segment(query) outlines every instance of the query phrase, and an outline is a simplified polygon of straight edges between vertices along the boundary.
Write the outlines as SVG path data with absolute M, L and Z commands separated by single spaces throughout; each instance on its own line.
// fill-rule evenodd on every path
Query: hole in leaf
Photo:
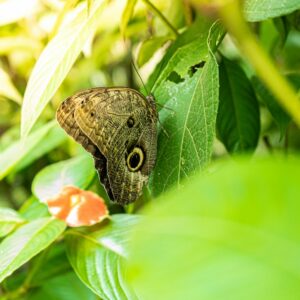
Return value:
M 198 69 L 203 68 L 205 64 L 205 61 L 203 61 L 190 67 L 188 73 L 190 77 L 191 77 L 196 73 Z
M 169 75 L 167 79 L 168 80 L 175 83 L 179 83 L 184 81 L 184 80 L 177 72 L 173 71 L 169 74 Z

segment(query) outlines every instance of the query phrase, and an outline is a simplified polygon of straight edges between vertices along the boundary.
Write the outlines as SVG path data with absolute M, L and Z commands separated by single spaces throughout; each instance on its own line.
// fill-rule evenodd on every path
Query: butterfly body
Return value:
M 65 131 L 70 135 L 89 152 L 94 156 L 95 162 L 95 166 L 99 174 L 100 180 L 105 187 L 110 198 L 114 201 L 120 204 L 126 204 L 135 201 L 141 193 L 155 164 L 157 143 L 157 128 L 156 130 L 157 116 L 156 106 L 153 97 L 145 97 L 137 91 L 127 88 L 96 88 L 79 92 L 65 100 L 58 109 L 57 114 L 57 120 Z

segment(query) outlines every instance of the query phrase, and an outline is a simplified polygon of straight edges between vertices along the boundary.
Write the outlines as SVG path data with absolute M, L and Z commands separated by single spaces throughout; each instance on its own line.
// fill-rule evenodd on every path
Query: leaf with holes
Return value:
M 98 229 L 91 232 L 85 231 L 77 231 L 73 230 L 68 232 L 66 236 L 67 252 L 70 262 L 80 279 L 100 297 L 104 300 L 117 300 L 138 299 L 131 287 L 126 281 L 125 272 L 123 264 L 127 256 L 128 238 L 134 225 L 141 219 L 137 216 L 127 215 L 113 215 L 111 221 L 101 224 Z
M 206 25 L 206 32 L 199 35 L 194 36 L 195 28 L 191 28 L 176 41 L 173 46 L 177 44 L 178 50 L 171 47 L 166 56 L 169 61 L 162 62 L 161 66 L 165 66 L 153 86 L 155 98 L 166 106 L 160 111 L 159 119 L 164 130 L 160 130 L 158 140 L 158 153 L 156 166 L 150 180 L 150 185 L 153 195 L 158 195 L 172 185 L 180 186 L 182 179 L 187 177 L 199 169 L 203 169 L 210 160 L 213 140 L 215 136 L 215 125 L 218 102 L 218 71 L 217 64 L 208 44 L 218 39 L 221 29 L 218 25 Z M 190 33 L 195 38 L 190 41 Z

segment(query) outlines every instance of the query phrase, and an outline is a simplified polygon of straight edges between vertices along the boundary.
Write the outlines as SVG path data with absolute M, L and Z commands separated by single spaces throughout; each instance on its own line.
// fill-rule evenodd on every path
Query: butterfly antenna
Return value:
M 132 59 L 131 61 L 132 65 L 141 82 L 143 86 L 143 87 L 145 90 L 147 94 L 147 95 L 151 95 L 150 94 L 140 75 L 134 62 L 133 61 Z

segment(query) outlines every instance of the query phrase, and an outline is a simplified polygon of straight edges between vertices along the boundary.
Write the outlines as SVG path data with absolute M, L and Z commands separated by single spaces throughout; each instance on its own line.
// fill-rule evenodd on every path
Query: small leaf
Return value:
M 74 158 L 47 166 L 36 175 L 33 181 L 32 188 L 33 193 L 35 194 L 40 201 L 45 202 L 49 199 L 56 197 L 62 190 L 64 186 L 71 185 L 84 189 L 90 184 L 96 173 L 92 157 L 88 154 L 85 154 L 78 157 Z
M 281 138 L 283 137 L 289 124 L 291 120 L 291 118 L 281 107 L 274 97 L 265 87 L 261 81 L 257 77 L 253 77 L 252 79 L 252 83 L 259 99 L 265 104 L 272 115 L 280 130 L 280 134 Z
M 250 81 L 248 79 L 242 69 L 238 64 L 223 57 L 219 70 L 220 72 L 220 100 L 217 121 L 217 128 L 220 139 L 230 153 L 250 152 L 255 150 L 257 145 L 260 131 L 259 108 L 257 100 Z
M 141 219 L 136 216 L 130 215 L 113 215 L 111 221 L 105 224 L 103 223 L 99 229 L 90 233 L 86 232 L 81 232 L 73 230 L 68 232 L 66 237 L 67 247 L 67 252 L 70 262 L 80 279 L 95 293 L 104 300 L 127 299 L 133 300 L 137 298 L 131 287 L 127 284 L 123 264 L 127 256 L 128 238 L 132 228 Z
M 33 162 L 47 153 L 56 148 L 64 142 L 67 138 L 67 136 L 62 128 L 58 126 L 54 126 L 47 134 L 47 136 L 39 142 L 38 146 L 37 146 L 30 151 L 16 166 L 13 171 L 18 172 L 28 166 Z
M 43 203 L 40 202 L 36 197 L 32 196 L 27 200 L 25 201 L 19 210 L 19 212 L 24 219 L 31 221 L 37 219 L 37 218 L 41 218 L 49 216 L 48 210 L 47 206 Z
M 25 51 L 28 53 L 30 53 L 35 56 L 39 54 L 42 48 L 42 44 L 39 40 L 32 37 L 31 38 L 27 36 L 25 32 L 24 32 L 23 36 L 22 33 L 17 35 L 12 33 L 8 36 L 2 37 L 0 39 L 0 55 L 5 55 L 10 54 L 15 51 L 21 51 L 19 50 Z
M 85 1 L 87 2 L 87 12 L 89 15 L 93 2 L 93 0 L 89 0 Z
M 171 39 L 172 38 L 168 35 L 164 36 L 156 36 L 142 42 L 141 46 L 138 53 L 137 62 L 139 67 L 140 67 L 150 60 L 151 58 L 157 50 L 163 46 L 167 41 Z
M 17 166 L 18 163 L 28 155 L 42 142 L 44 143 L 45 139 L 47 136 L 50 130 L 52 130 L 56 124 L 55 122 L 50 122 L 43 126 L 29 135 L 29 136 L 24 139 L 14 142 L 1 153 L 0 154 L 0 179 L 4 178 L 13 168 Z
M 22 224 L 25 220 L 15 211 L 13 209 L 5 208 L 0 208 L 0 238 L 5 236 L 15 229 L 18 225 Z
M 237 160 L 215 165 L 214 172 L 204 176 L 200 174 L 190 179 L 179 191 L 175 190 L 164 194 L 150 207 L 143 213 L 147 216 L 133 229 L 133 240 L 130 246 L 129 264 L 125 265 L 128 270 L 128 278 L 132 280 L 133 286 L 143 299 L 158 299 L 171 300 L 196 299 L 217 300 L 221 299 L 240 300 L 265 300 L 300 299 L 300 237 L 299 233 L 300 223 L 299 213 L 300 207 L 299 198 L 300 194 L 299 173 L 300 158 L 280 159 L 272 157 L 264 160 Z
M 21 136 L 23 137 L 27 135 L 37 119 L 67 74 L 89 38 L 96 29 L 96 26 L 107 1 L 96 1 L 94 6 L 92 7 L 89 15 L 87 17 L 87 7 L 85 6 L 72 21 L 59 31 L 57 35 L 49 42 L 39 58 L 32 72 L 26 89 L 22 108 L 21 129 Z
M 24 264 L 34 256 L 46 248 L 59 237 L 58 236 L 62 233 L 66 226 L 64 222 L 51 218 L 41 218 L 22 226 L 12 234 L 2 241 L 0 245 L 0 283 L 17 269 Z
M 281 138 L 283 137 L 285 133 L 287 128 L 291 121 L 291 118 L 279 104 L 275 97 L 271 93 L 257 77 L 252 77 L 252 83 L 257 94 L 259 98 L 267 107 L 274 119 L 280 130 Z M 298 92 L 300 89 L 300 74 L 293 73 L 286 76 L 287 78 Z
M 120 28 L 121 35 L 124 39 L 126 35 L 126 29 L 129 22 L 133 14 L 134 10 L 137 0 L 127 0 L 127 2 L 122 15 L 120 27 Z
M 265 20 L 271 18 L 277 17 L 288 14 L 300 8 L 300 4 L 299 0 L 289 0 L 285 1 L 271 0 L 259 0 L 261 1 L 253 0 L 245 0 L 244 3 L 244 13 L 247 21 L 254 22 Z
M 215 125 L 218 102 L 218 71 L 216 61 L 208 46 L 208 39 L 216 39 L 220 32 L 220 27 L 210 24 L 200 24 L 207 30 L 200 34 L 194 29 L 199 26 L 198 22 L 177 39 L 169 49 L 165 56 L 166 61 L 161 63 L 162 68 L 154 85 L 154 95 L 157 101 L 167 107 L 160 111 L 159 119 L 164 130 L 160 130 L 158 140 L 158 150 L 156 166 L 151 176 L 150 185 L 153 195 L 158 195 L 172 185 L 180 186 L 182 180 L 199 169 L 203 169 L 210 161 L 213 140 L 215 136 Z
M 22 100 L 22 97 L 11 81 L 9 76 L 4 70 L 0 68 L 0 96 L 3 96 L 12 100 L 19 104 L 21 104 Z

